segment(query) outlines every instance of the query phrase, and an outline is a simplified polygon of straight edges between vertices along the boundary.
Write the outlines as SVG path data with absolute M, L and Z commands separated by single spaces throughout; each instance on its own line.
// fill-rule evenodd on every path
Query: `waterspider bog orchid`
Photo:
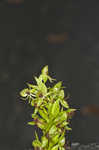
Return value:
M 35 150 L 67 150 L 65 149 L 66 139 L 65 137 L 67 129 L 68 130 L 72 130 L 71 129 L 69 126 L 69 121 L 71 117 L 71 115 L 69 115 L 75 111 L 75 109 L 69 107 L 69 106 L 66 100 L 67 100 L 64 93 L 64 88 L 61 81 L 57 83 L 52 86 L 48 86 L 48 88 L 46 83 L 49 81 L 53 84 L 54 81 L 55 83 L 55 79 L 52 79 L 48 74 L 48 66 L 45 66 L 42 70 L 40 76 L 38 77 L 34 77 L 36 82 L 36 84 L 34 85 L 28 83 L 27 85 L 28 87 L 20 92 L 20 94 L 23 99 L 23 100 L 27 100 L 29 103 L 34 109 L 32 116 L 32 121 L 27 123 L 30 125 L 35 125 L 42 130 L 42 136 L 39 138 L 38 134 L 35 130 L 35 139 L 32 143 L 32 147 L 33 146 Z

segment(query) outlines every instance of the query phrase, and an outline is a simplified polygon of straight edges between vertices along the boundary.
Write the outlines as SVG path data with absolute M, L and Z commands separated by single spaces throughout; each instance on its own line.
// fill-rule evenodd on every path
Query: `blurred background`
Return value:
M 71 95 L 69 102 L 70 106 L 78 109 L 75 115 L 72 120 L 72 127 L 73 129 L 70 135 L 71 142 L 79 142 L 84 144 L 94 142 L 99 142 L 99 73 L 99 0 L 41 0 L 31 1 L 29 0 L 25 2 L 24 0 L 0 0 L 0 92 L 0 149 L 5 150 L 25 150 L 31 148 L 31 143 L 33 139 L 35 127 L 28 126 L 27 123 L 31 118 L 32 109 L 21 100 L 19 94 L 20 90 L 26 87 L 26 82 L 31 82 L 33 79 L 33 75 L 38 75 L 40 71 L 43 66 L 48 65 L 50 73 L 53 77 L 57 78 L 58 81 L 62 80 L 64 85 L 67 85 L 69 91 Z

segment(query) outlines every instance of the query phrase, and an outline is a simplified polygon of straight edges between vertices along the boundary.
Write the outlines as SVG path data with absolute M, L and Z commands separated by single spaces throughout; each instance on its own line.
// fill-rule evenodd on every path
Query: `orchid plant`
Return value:
M 32 116 L 32 121 L 30 122 L 28 122 L 28 124 L 33 126 L 35 125 L 42 130 L 42 135 L 40 139 L 36 131 L 35 132 L 35 139 L 32 143 L 32 147 L 33 146 L 35 150 L 66 150 L 65 148 L 66 140 L 65 135 L 67 130 L 71 130 L 71 128 L 69 126 L 69 121 L 71 117 L 71 115 L 69 115 L 75 111 L 75 109 L 70 108 L 66 100 L 67 100 L 68 96 L 66 99 L 64 92 L 64 87 L 62 86 L 62 82 L 55 83 L 54 85 L 50 87 L 49 85 L 48 88 L 46 83 L 48 82 L 48 81 L 52 83 L 53 82 L 56 80 L 52 78 L 48 75 L 48 66 L 45 66 L 42 70 L 40 76 L 38 77 L 34 77 L 36 81 L 36 83 L 35 85 L 27 83 L 27 88 L 22 90 L 20 93 L 21 96 L 23 100 L 27 100 L 28 102 L 34 109 Z

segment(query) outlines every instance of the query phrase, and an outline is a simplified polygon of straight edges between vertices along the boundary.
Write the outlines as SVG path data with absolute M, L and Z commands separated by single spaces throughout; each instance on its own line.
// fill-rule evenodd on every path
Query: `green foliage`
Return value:
M 35 148 L 39 148 L 39 150 L 65 150 L 64 146 L 65 144 L 65 134 L 67 130 L 71 130 L 71 128 L 67 125 L 69 125 L 70 113 L 72 113 L 76 110 L 75 109 L 71 109 L 68 104 L 64 97 L 65 97 L 64 91 L 62 86 L 62 82 L 59 82 L 55 84 L 55 85 L 51 87 L 47 87 L 46 83 L 49 79 L 49 82 L 52 82 L 56 79 L 52 79 L 48 74 L 48 66 L 45 66 L 42 70 L 40 75 L 37 79 L 37 77 L 34 77 L 36 82 L 36 85 L 34 85 L 27 83 L 28 88 L 25 89 L 20 92 L 21 97 L 23 97 L 23 100 L 28 100 L 29 104 L 34 108 L 34 111 L 32 115 L 32 121 L 27 124 L 31 125 L 35 125 L 42 130 L 43 135 L 42 136 L 40 140 L 39 139 L 37 134 L 35 131 L 35 139 L 32 143 L 33 147 Z

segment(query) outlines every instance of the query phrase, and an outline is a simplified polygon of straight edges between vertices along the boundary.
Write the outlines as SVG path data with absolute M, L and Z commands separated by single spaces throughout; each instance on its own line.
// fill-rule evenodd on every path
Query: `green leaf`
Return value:
M 73 130 L 69 127 L 67 126 L 66 126 L 65 129 L 69 131 Z
M 42 74 L 42 78 L 44 82 L 44 84 L 47 80 L 48 78 L 50 82 L 54 82 L 52 81 L 56 79 L 52 79 L 49 75 L 48 77 L 48 66 L 46 65 L 42 70 L 41 72 L 42 72 L 41 76 Z
M 60 113 L 58 117 L 53 121 L 56 122 L 60 123 L 67 120 L 67 115 L 65 111 L 64 111 Z
M 37 125 L 40 129 L 45 129 L 45 125 L 41 122 L 38 122 Z
M 51 112 L 52 116 L 56 117 L 59 112 L 60 108 L 59 101 L 58 99 L 57 102 L 56 100 L 52 106 L 52 108 Z
M 58 142 L 60 134 L 59 133 L 57 134 L 52 137 L 52 140 L 55 145 L 57 142 Z
M 49 133 L 51 135 L 52 135 L 56 133 L 57 129 L 58 128 L 54 125 L 50 128 Z
M 42 71 L 42 74 L 44 74 L 48 75 L 48 65 L 47 65 L 42 69 L 41 73 Z
M 44 107 L 42 108 L 45 114 L 48 115 L 48 112 Z
M 61 117 L 61 121 L 67 120 L 67 115 L 65 111 L 63 111 L 60 117 Z
M 69 123 L 65 121 L 61 123 L 60 126 L 61 128 L 64 127 L 69 124 Z
M 39 78 L 35 77 L 36 82 L 37 82 L 39 92 L 40 90 L 42 94 L 45 95 L 46 95 L 47 91 L 47 88 L 45 84 L 43 83 L 41 78 Z
M 65 111 L 68 113 L 70 113 L 76 111 L 76 109 L 70 108 Z
M 33 89 L 37 89 L 37 86 L 32 84 L 27 83 L 28 87 L 31 89 L 32 88 Z
M 41 98 L 39 98 L 37 102 L 37 107 L 38 107 L 43 103 L 43 99 Z
M 34 100 L 31 100 L 31 106 L 34 106 Z
M 35 133 L 36 140 L 35 140 L 32 142 L 32 146 L 37 147 L 41 147 L 42 144 L 41 143 L 39 140 L 36 130 Z
M 60 145 L 57 145 L 55 146 L 50 150 L 58 150 L 59 146 Z
M 59 147 L 59 150 L 67 150 L 63 147 Z
M 51 83 L 57 79 L 54 79 L 49 76 L 47 76 L 49 80 Z
M 34 78 L 36 81 L 38 86 L 41 82 L 41 80 L 35 76 Z
M 39 109 L 39 113 L 42 118 L 48 122 L 49 122 L 48 116 L 49 115 L 45 114 L 43 110 Z
M 44 130 L 46 128 L 46 124 L 45 120 L 40 118 L 41 117 L 37 117 L 36 124 L 40 129 Z
M 29 90 L 32 95 L 32 96 L 37 97 L 35 95 L 37 92 L 37 90 L 33 89 L 31 89 Z
M 46 95 L 47 91 L 47 88 L 45 84 L 41 82 L 39 86 L 39 90 L 41 91 L 43 95 Z
M 36 140 L 39 140 L 36 130 L 35 133 Z
M 68 103 L 64 100 L 61 100 L 60 102 L 63 107 L 68 108 L 69 108 L 69 107 Z
M 22 97 L 27 97 L 27 92 L 28 94 L 29 90 L 28 88 L 24 89 L 20 92 L 20 94 Z
M 47 82 L 48 76 L 45 74 L 44 74 L 40 75 L 40 76 L 44 82 L 45 84 Z
M 64 97 L 64 90 L 62 90 L 58 93 L 60 94 L 58 95 L 60 99 L 63 99 Z
M 48 143 L 48 139 L 44 136 L 41 138 L 42 144 L 42 148 L 46 147 Z
M 28 125 L 35 125 L 35 122 L 31 121 L 33 122 L 28 122 Z
M 37 147 L 41 147 L 41 145 L 42 145 L 40 141 L 36 140 L 35 139 L 32 143 L 32 146 Z
M 59 145 L 62 146 L 64 146 L 65 142 L 65 137 L 62 137 L 59 141 Z
M 38 110 L 38 108 L 35 108 L 34 113 L 32 114 L 32 118 L 34 114 L 34 116 L 37 114 Z
M 59 82 L 56 84 L 55 84 L 54 88 L 56 91 L 60 89 L 62 85 L 62 82 L 61 81 Z
M 52 106 L 54 104 L 50 103 L 47 105 L 48 110 L 48 114 L 51 114 Z

